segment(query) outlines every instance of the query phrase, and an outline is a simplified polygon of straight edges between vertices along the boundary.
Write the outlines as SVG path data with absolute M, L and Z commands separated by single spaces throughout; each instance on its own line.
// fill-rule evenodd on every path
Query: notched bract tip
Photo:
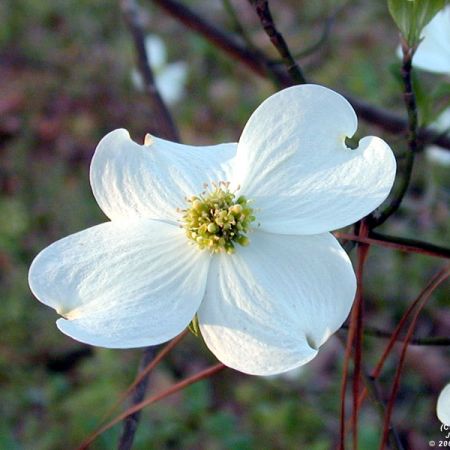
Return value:
M 150 145 L 154 144 L 154 139 L 151 134 L 147 133 L 144 138 L 144 146 L 152 146 Z
M 56 308 L 56 312 L 60 315 L 65 319 L 69 320 L 73 320 L 80 317 L 82 315 L 81 314 L 78 308 L 72 310 L 68 310 L 63 307 Z

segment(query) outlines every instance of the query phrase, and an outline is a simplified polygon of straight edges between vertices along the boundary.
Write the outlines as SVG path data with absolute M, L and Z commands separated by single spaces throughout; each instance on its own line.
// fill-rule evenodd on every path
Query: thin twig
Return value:
M 443 281 L 449 277 L 450 273 L 450 266 L 447 266 L 441 273 L 432 286 L 427 290 L 427 294 L 423 296 L 415 311 L 407 332 L 396 371 L 394 380 L 386 410 L 384 423 L 383 434 L 380 445 L 380 450 L 383 450 L 388 439 L 391 418 L 394 405 L 400 382 L 401 374 L 403 369 L 409 342 L 413 334 L 420 314 L 427 303 L 433 292 Z
M 368 374 L 366 370 L 363 370 L 362 373 L 364 382 L 367 390 L 372 401 L 375 405 L 382 420 L 383 420 L 386 414 L 386 406 L 381 397 L 379 393 L 379 389 L 378 385 L 377 380 L 372 377 Z M 389 433 L 388 437 L 391 448 L 397 450 L 403 450 L 403 446 L 400 439 L 398 433 L 394 427 L 390 423 L 389 428 Z
M 415 95 L 413 87 L 412 76 L 412 60 L 415 49 L 409 46 L 406 40 L 401 38 L 403 58 L 402 61 L 402 69 L 401 71 L 404 89 L 403 92 L 404 101 L 408 117 L 408 150 L 404 159 L 402 168 L 398 172 L 399 185 L 394 193 L 387 206 L 376 210 L 369 218 L 369 225 L 371 229 L 381 225 L 393 214 L 398 210 L 409 186 L 413 169 L 415 156 L 418 150 L 418 138 L 417 134 L 418 122 L 418 115 Z
M 365 390 L 364 388 L 365 396 L 368 392 L 370 398 L 375 405 L 382 421 L 384 421 L 385 411 L 385 406 L 378 392 L 377 380 L 370 376 L 365 368 L 362 366 L 361 374 L 365 385 Z M 391 425 L 389 437 L 392 448 L 396 450 L 403 450 L 397 431 Z M 337 335 L 338 339 L 342 345 L 346 348 L 346 342 L 342 336 Z M 350 426 L 353 418 L 349 418 L 347 422 L 348 430 L 350 430 Z M 341 435 L 340 440 L 340 449 L 343 448 L 344 441 Z M 358 409 L 361 405 L 361 402 L 358 406 Z M 344 427 L 345 434 L 346 432 Z
M 272 63 L 262 52 L 247 48 L 241 41 L 236 39 L 233 34 L 227 32 L 221 29 L 209 22 L 189 8 L 176 0 L 152 0 L 152 2 L 160 7 L 171 16 L 179 21 L 190 29 L 198 33 L 204 37 L 214 45 L 235 59 L 243 63 L 253 71 L 263 77 L 275 78 L 279 87 L 287 86 L 293 84 L 288 74 L 278 65 Z
M 249 49 L 232 35 L 206 20 L 191 9 L 176 0 L 150 0 L 174 18 L 190 29 L 200 34 L 207 40 L 244 65 L 255 73 L 265 78 L 275 79 L 277 88 L 286 87 L 293 85 L 291 78 L 284 70 L 280 70 L 279 64 L 275 64 L 260 51 L 256 52 Z M 340 92 L 351 104 L 360 118 L 393 134 L 406 134 L 408 127 L 407 120 L 400 116 L 385 109 L 373 106 L 365 101 Z M 423 144 L 428 143 L 438 145 L 446 149 L 450 149 L 450 136 L 430 128 L 424 127 L 417 130 L 417 138 Z
M 370 375 L 375 379 L 379 377 L 386 361 L 394 346 L 400 338 L 400 334 L 409 317 L 424 298 L 426 298 L 446 279 L 442 277 L 450 270 L 450 266 L 447 265 L 432 277 L 432 278 L 416 299 L 411 303 L 403 315 L 401 319 L 391 335 L 389 341 L 378 362 Z M 359 400 L 360 406 L 367 394 L 367 390 L 363 390 L 360 396 Z
M 363 316 L 364 312 L 363 293 L 363 282 L 364 266 L 368 256 L 370 246 L 365 243 L 359 243 L 357 251 L 358 260 L 356 278 L 357 276 L 357 291 L 355 303 L 356 313 L 356 326 L 354 344 L 354 362 L 353 385 L 353 400 L 352 417 L 353 439 L 353 449 L 357 450 L 358 444 L 358 419 L 359 405 L 358 401 L 362 362 L 362 349 L 363 327 Z M 366 223 L 361 221 L 358 232 L 363 237 L 367 237 L 368 229 Z
M 150 373 L 167 355 L 186 335 L 189 331 L 187 329 L 180 334 L 163 347 L 161 351 L 145 366 L 141 365 L 142 369 L 138 371 L 137 376 L 128 388 L 121 394 L 113 405 L 109 409 L 104 415 L 101 421 L 103 423 L 131 393 L 139 383 L 141 383 Z M 145 357 L 145 353 L 144 351 L 143 360 Z
M 334 22 L 337 16 L 350 4 L 351 0 L 346 0 L 345 2 L 337 6 L 331 14 L 326 17 L 324 23 L 322 31 L 320 36 L 316 42 L 294 54 L 294 59 L 300 59 L 310 55 L 314 53 L 320 49 L 329 39 Z
M 134 405 L 98 430 L 94 433 L 79 446 L 77 450 L 86 450 L 95 439 L 107 430 L 121 421 L 130 415 L 141 410 L 145 407 L 161 400 L 183 389 L 192 384 L 212 376 L 226 368 L 225 364 L 219 363 L 200 372 L 177 383 L 161 393 L 150 397 Z
M 369 245 L 361 243 L 358 247 L 357 288 L 354 305 L 351 312 L 347 340 L 345 347 L 345 354 L 341 388 L 340 437 L 339 450 L 345 450 L 345 438 L 346 432 L 345 428 L 346 420 L 346 394 L 348 382 L 348 377 L 350 361 L 353 347 L 355 351 L 354 360 L 353 387 L 353 405 L 352 414 L 353 436 L 353 446 L 356 450 L 358 437 L 357 426 L 358 413 L 359 405 L 358 401 L 359 391 L 359 383 L 361 366 L 362 346 L 362 310 L 363 306 L 362 301 L 362 280 L 364 264 L 368 255 Z M 362 237 L 366 237 L 368 230 L 366 225 L 361 221 L 358 231 Z
M 378 233 L 371 231 L 368 237 L 365 238 L 351 233 L 335 232 L 333 234 L 340 239 L 358 242 L 362 242 L 373 245 L 396 249 L 397 250 L 410 253 L 417 253 L 436 257 L 450 259 L 450 249 L 425 242 L 417 240 L 392 236 Z
M 251 51 L 258 51 L 247 31 L 242 24 L 236 11 L 231 1 L 232 0 L 222 0 L 223 6 L 229 17 L 232 22 L 233 28 L 241 37 Z
M 280 55 L 289 75 L 295 84 L 302 84 L 306 83 L 305 77 L 300 67 L 294 59 L 284 38 L 275 25 L 269 6 L 268 0 L 249 0 L 251 5 L 253 6 L 267 35 Z
M 340 410 L 340 417 L 339 450 L 345 450 L 346 421 L 346 396 L 348 381 L 348 377 L 351 353 L 352 345 L 354 339 L 355 333 L 355 320 L 354 318 L 356 313 L 354 307 L 351 313 L 350 320 L 350 324 L 346 343 L 345 348 L 344 363 L 343 367 L 340 394 L 341 403 Z
M 412 337 L 409 341 L 408 345 L 423 346 L 450 346 L 450 336 L 431 336 L 429 337 Z M 364 336 L 388 339 L 392 338 L 392 331 L 383 330 L 375 327 L 371 327 L 365 326 L 363 332 Z M 398 342 L 404 342 L 406 337 L 398 337 L 394 340 Z M 349 327 L 348 325 L 342 325 L 341 330 L 347 331 Z
M 153 72 L 150 65 L 145 44 L 145 35 L 142 26 L 139 13 L 139 7 L 134 0 L 120 0 L 121 10 L 128 28 L 133 38 L 134 44 L 136 51 L 137 62 L 138 68 L 143 80 L 145 89 L 149 96 L 155 109 L 156 116 L 160 125 L 160 134 L 167 139 L 174 141 L 179 142 L 179 133 L 174 121 L 156 86 Z
M 333 25 L 335 17 L 335 13 L 326 18 L 324 23 L 322 32 L 317 41 L 308 46 L 297 53 L 293 56 L 297 59 L 301 59 L 313 54 L 326 44 L 331 34 L 332 25 Z
M 134 0 L 119 0 L 121 10 L 127 26 L 133 38 L 134 45 L 136 50 L 137 62 L 144 84 L 146 92 L 148 93 L 153 104 L 160 124 L 160 132 L 163 137 L 175 141 L 179 141 L 179 134 L 174 121 L 156 86 L 154 76 L 148 58 L 145 42 L 145 36 L 140 19 L 139 8 Z M 128 450 L 132 448 L 133 443 L 138 426 L 140 417 L 140 413 L 137 409 L 133 414 L 128 415 L 124 421 L 122 432 L 119 439 L 118 446 L 118 450 Z M 144 399 L 148 384 L 148 372 L 145 375 L 141 375 L 140 380 L 135 386 L 131 401 L 132 405 L 139 404 Z M 155 355 L 155 347 L 149 347 L 144 350 L 140 365 L 141 370 L 145 369 L 149 364 Z
M 135 436 L 139 423 L 141 413 L 140 411 L 136 411 L 124 420 L 121 434 L 117 446 L 118 450 L 129 450 L 132 448 Z M 145 397 L 149 381 L 149 376 L 144 376 L 135 387 L 131 399 L 131 405 L 139 404 Z M 145 350 L 140 363 L 139 371 L 142 371 L 154 358 L 156 350 L 155 347 L 147 347 Z

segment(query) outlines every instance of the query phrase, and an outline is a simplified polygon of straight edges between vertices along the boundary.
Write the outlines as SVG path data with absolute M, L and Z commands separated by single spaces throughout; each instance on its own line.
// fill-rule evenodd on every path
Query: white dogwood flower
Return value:
M 446 426 L 450 426 L 450 383 L 448 383 L 441 392 L 438 398 L 437 403 L 436 410 L 438 419 Z
M 358 120 L 351 105 L 339 94 L 318 85 L 303 85 L 289 88 L 275 94 L 262 103 L 251 116 L 238 142 L 198 148 L 148 136 L 142 146 L 132 141 L 127 131 L 122 129 L 111 132 L 99 143 L 91 164 L 90 179 L 95 199 L 110 221 L 69 236 L 50 245 L 36 257 L 30 269 L 29 282 L 35 296 L 64 316 L 56 322 L 60 330 L 79 341 L 103 347 L 128 348 L 160 344 L 179 334 L 196 316 L 201 334 L 209 349 L 227 366 L 249 374 L 266 375 L 281 373 L 303 365 L 316 356 L 319 348 L 344 322 L 352 305 L 356 286 L 355 277 L 349 257 L 329 231 L 351 224 L 368 214 L 386 198 L 394 181 L 396 164 L 392 151 L 384 141 L 376 137 L 364 137 L 356 150 L 345 146 L 345 137 L 354 135 Z
M 419 45 L 413 57 L 413 65 L 418 68 L 431 72 L 445 74 L 450 74 L 450 5 L 440 11 L 423 29 L 421 37 L 423 39 Z
M 155 79 L 155 83 L 163 99 L 169 104 L 174 104 L 182 98 L 187 76 L 187 64 L 181 61 L 169 63 L 167 61 L 167 54 L 166 47 L 163 41 L 157 35 L 148 35 L 145 39 L 145 46 L 147 54 Z M 132 82 L 137 89 L 143 91 L 145 86 L 141 75 L 135 67 L 131 73 Z

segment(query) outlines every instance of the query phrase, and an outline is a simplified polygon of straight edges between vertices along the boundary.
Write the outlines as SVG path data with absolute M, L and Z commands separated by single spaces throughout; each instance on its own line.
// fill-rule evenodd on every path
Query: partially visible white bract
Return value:
M 428 148 L 427 147 L 426 153 L 427 159 L 432 162 L 441 166 L 448 167 L 450 168 L 450 152 L 447 150 L 437 146 L 432 146 Z
M 450 6 L 447 6 L 436 15 L 424 28 L 422 34 L 422 39 L 413 57 L 413 66 L 426 71 L 443 74 L 450 74 Z
M 181 61 L 170 63 L 167 62 L 167 52 L 164 42 L 158 37 L 154 35 L 148 35 L 145 40 L 145 45 L 147 56 L 154 74 L 156 85 L 164 101 L 169 104 L 173 104 L 179 101 L 183 96 L 185 86 L 188 73 L 187 64 Z M 144 82 L 141 75 L 137 69 L 133 68 L 131 74 L 133 85 L 140 91 L 144 91 Z
M 450 151 L 441 147 L 435 145 L 427 146 L 426 153 L 427 158 L 432 162 L 446 167 L 450 167 Z M 431 127 L 437 131 L 437 132 L 450 134 L 450 108 L 447 108 L 438 118 L 432 125 Z
M 414 67 L 430 72 L 450 75 L 450 5 L 442 9 L 424 28 L 422 34 L 422 39 L 413 57 L 412 63 Z M 425 155 L 431 166 L 433 178 L 437 178 L 437 184 L 445 188 L 450 185 L 449 179 L 450 155 L 450 151 L 435 145 L 430 145 L 425 150 Z M 447 108 L 431 126 L 432 128 L 441 133 L 450 133 L 450 108 Z M 402 51 L 399 46 L 396 53 L 401 59 Z
M 438 398 L 437 402 L 436 411 L 438 419 L 446 426 L 450 426 L 450 383 L 448 383 L 441 392 Z
M 434 145 L 426 146 L 425 155 L 430 167 L 431 178 L 432 178 L 434 184 L 444 192 L 446 191 L 450 192 L 450 150 Z M 450 137 L 450 108 L 448 108 L 439 116 L 435 123 L 430 126 L 440 133 L 447 133 Z
M 177 336 L 197 314 L 199 328 L 205 343 L 218 359 L 231 368 L 253 375 L 275 375 L 298 368 L 314 358 L 322 346 L 346 319 L 352 306 L 356 289 L 356 279 L 349 257 L 330 231 L 357 221 L 375 209 L 389 194 L 395 178 L 396 162 L 390 147 L 378 137 L 363 137 L 356 149 L 347 148 L 344 141 L 357 130 L 357 118 L 349 102 L 337 93 L 319 85 L 301 85 L 280 91 L 263 102 L 250 117 L 238 142 L 204 147 L 183 145 L 148 136 L 143 146 L 133 142 L 126 130 L 113 130 L 99 142 L 91 164 L 90 179 L 95 199 L 110 221 L 59 240 L 42 251 L 30 267 L 29 282 L 35 297 L 64 316 L 56 322 L 62 332 L 82 342 L 110 348 L 128 348 L 159 344 Z M 216 235 L 219 249 L 230 249 L 232 229 L 247 233 L 244 240 L 227 252 L 200 246 L 206 236 Z M 247 228 L 233 228 L 242 223 L 247 200 L 254 217 Z M 214 207 L 204 205 L 208 186 L 216 188 Z M 189 234 L 185 228 L 187 210 L 191 213 Z M 224 197 L 236 199 L 236 203 L 221 203 Z

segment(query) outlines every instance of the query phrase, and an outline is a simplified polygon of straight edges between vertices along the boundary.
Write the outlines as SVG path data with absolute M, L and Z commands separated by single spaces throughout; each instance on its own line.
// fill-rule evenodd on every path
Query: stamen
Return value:
M 200 249 L 206 249 L 214 253 L 224 252 L 231 254 L 235 252 L 235 243 L 245 247 L 251 242 L 246 235 L 250 229 L 251 223 L 256 220 L 249 202 L 244 196 L 235 197 L 235 193 L 229 190 L 230 183 L 225 181 L 211 183 L 210 191 L 207 183 L 204 184 L 205 191 L 197 196 L 192 196 L 186 199 L 189 207 L 182 211 L 184 226 L 187 237 L 197 244 Z

